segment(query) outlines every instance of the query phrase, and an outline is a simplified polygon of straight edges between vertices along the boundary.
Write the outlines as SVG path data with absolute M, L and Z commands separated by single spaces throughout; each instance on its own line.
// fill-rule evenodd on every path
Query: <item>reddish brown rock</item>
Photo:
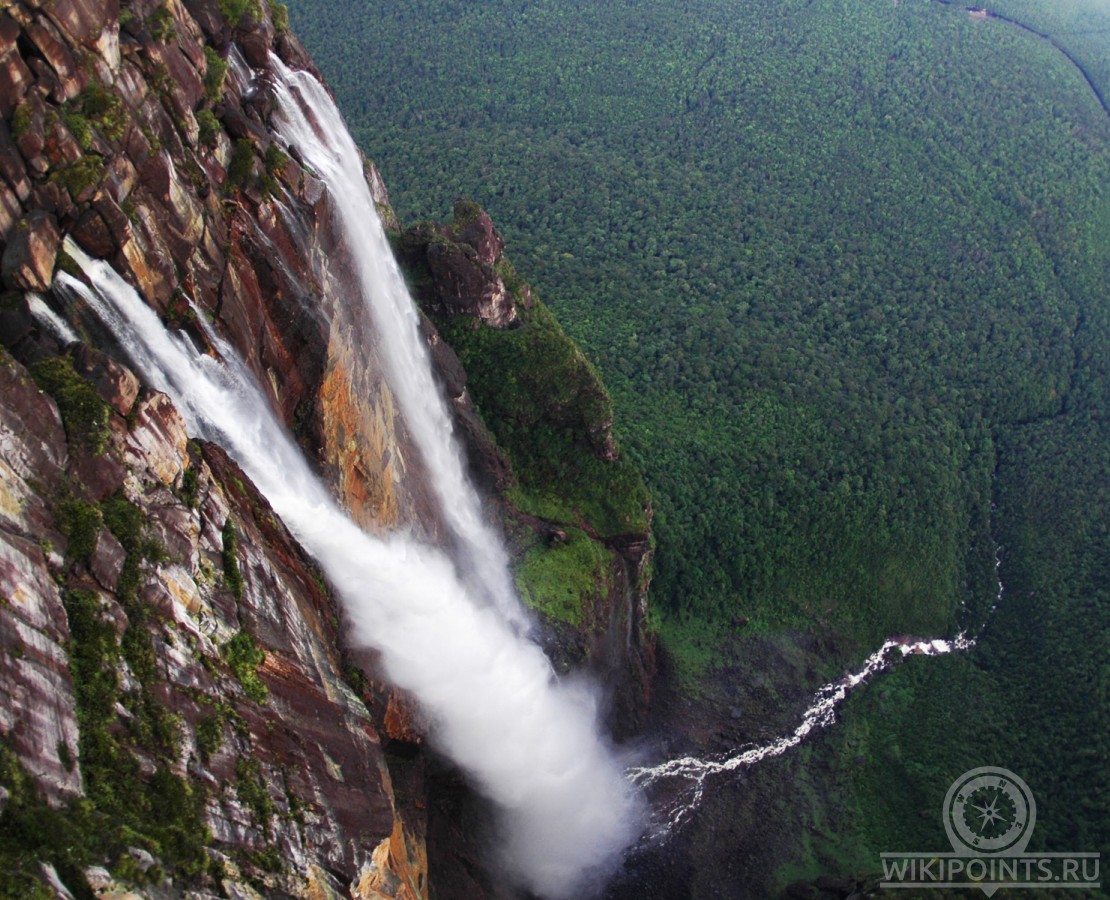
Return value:
M 217 0 L 183 0 L 183 4 L 202 30 L 217 47 L 225 45 L 232 29 L 221 14 Z
M 105 186 L 112 201 L 117 204 L 128 197 L 138 180 L 138 174 L 136 169 L 129 159 L 123 156 L 112 156 L 107 162 L 107 178 Z
M 83 249 L 91 256 L 99 259 L 111 257 L 119 248 L 102 216 L 94 210 L 88 208 L 79 218 L 72 231 L 72 236 Z
M 140 385 L 138 379 L 130 370 L 103 353 L 85 344 L 80 344 L 73 355 L 74 369 L 91 383 L 103 399 L 121 415 L 125 416 L 129 414 L 138 395 Z
M 434 243 L 427 247 L 427 262 L 433 278 L 438 302 L 450 313 L 475 315 L 493 327 L 506 327 L 516 320 L 515 305 L 500 276 L 479 259 L 477 251 L 468 244 Z
M 135 423 L 127 434 L 124 458 L 129 464 L 142 470 L 162 485 L 173 485 L 184 467 L 186 459 L 186 448 L 188 437 L 184 421 L 170 399 L 162 393 L 155 393 L 140 402 L 135 414 Z
M 20 25 L 7 14 L 0 14 L 0 58 L 17 50 L 17 42 L 20 32 Z
M 18 200 L 25 200 L 29 194 L 31 189 L 24 163 L 6 122 L 0 121 L 0 176 L 11 188 Z
M 126 559 L 126 552 L 122 546 L 109 530 L 102 528 L 98 533 L 95 548 L 89 560 L 89 568 L 94 577 L 103 589 L 110 591 L 114 591 L 116 587 Z
M 192 118 L 193 112 L 204 95 L 204 86 L 200 75 L 178 45 L 178 44 L 154 44 L 148 47 L 151 64 L 162 68 L 166 71 L 170 89 L 163 95 L 170 104 L 177 119 Z
M 23 98 L 34 81 L 34 76 L 14 47 L 8 52 L 0 54 L 0 113 L 5 117 L 10 116 Z M 12 29 L 12 20 L 5 16 L 0 19 L 0 35 Z
M 59 183 L 52 181 L 36 183 L 24 206 L 52 215 L 60 223 L 67 220 L 75 212 L 75 205 L 67 189 Z
M 32 175 L 44 175 L 48 167 L 47 163 L 41 156 L 46 143 L 45 122 L 45 104 L 39 95 L 33 94 L 20 104 L 13 118 L 13 135 L 18 148 Z M 5 94 L 0 87 L 0 97 Z M 17 128 L 14 123 L 19 123 Z
M 52 122 L 48 121 L 45 130 L 45 143 L 43 147 L 43 153 L 50 167 L 56 170 L 65 169 L 81 160 L 85 156 L 85 152 L 74 136 L 60 119 Z
M 56 29 L 48 20 L 38 19 L 26 28 L 25 33 L 49 65 L 57 81 L 57 86 L 53 94 L 54 99 L 61 103 L 77 96 L 81 88 L 77 66 L 73 56 Z
M 391 739 L 405 743 L 414 744 L 422 744 L 427 728 L 411 698 L 396 690 L 391 689 L 384 717 L 383 727 L 385 735 Z
M 120 10 L 119 0 L 52 0 L 52 2 L 44 4 L 44 10 L 56 26 L 74 45 L 81 44 L 92 47 L 105 28 L 111 23 L 118 22 Z
M 109 238 L 116 247 L 121 248 L 132 239 L 133 235 L 129 218 L 113 198 L 102 193 L 93 200 L 91 206 L 102 219 L 108 232 Z
M 129 280 L 143 296 L 160 313 L 164 311 L 177 286 L 177 272 L 169 252 L 165 247 L 158 226 L 158 221 L 151 209 L 142 209 L 141 213 L 137 211 L 128 230 L 128 239 L 123 242 L 119 253 L 113 261 L 116 268 L 129 276 Z
M 273 42 L 274 30 L 268 19 L 263 18 L 252 25 L 249 29 L 237 30 L 236 39 L 248 63 L 257 70 L 267 67 L 269 50 Z
M 64 647 L 70 634 L 57 585 L 50 576 L 41 549 L 30 541 L 0 529 L 0 594 L 8 601 L 0 605 L 0 734 L 13 749 L 51 802 L 57 803 L 81 791 L 81 776 L 72 763 L 76 756 L 78 734 L 73 690 Z M 68 764 L 62 758 L 62 747 L 69 756 Z
M 17 224 L 22 213 L 22 205 L 18 197 L 6 184 L 0 183 L 0 241 L 4 240 Z
M 4 285 L 10 288 L 34 291 L 46 291 L 50 285 L 60 238 L 56 221 L 53 216 L 39 210 L 29 215 L 25 225 L 21 225 L 10 238 L 0 263 Z
M 505 245 L 503 238 L 494 226 L 491 218 L 486 211 L 467 201 L 456 201 L 455 212 L 455 220 L 451 228 L 452 237 L 457 241 L 468 244 L 474 248 L 480 261 L 488 265 L 495 265 L 501 259 Z

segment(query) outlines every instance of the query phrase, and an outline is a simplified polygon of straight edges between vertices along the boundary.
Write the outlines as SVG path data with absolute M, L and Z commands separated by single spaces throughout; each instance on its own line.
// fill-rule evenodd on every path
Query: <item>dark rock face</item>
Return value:
M 454 223 L 440 232 L 421 226 L 405 234 L 401 246 L 410 264 L 426 264 L 431 276 L 430 296 L 425 299 L 443 312 L 476 316 L 488 325 L 501 328 L 511 326 L 517 319 L 514 299 L 498 269 L 503 257 L 504 241 L 487 213 L 469 201 L 461 200 L 456 202 Z

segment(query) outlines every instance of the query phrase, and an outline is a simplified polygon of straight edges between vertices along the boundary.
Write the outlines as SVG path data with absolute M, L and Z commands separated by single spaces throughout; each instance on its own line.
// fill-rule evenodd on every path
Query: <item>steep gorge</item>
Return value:
M 283 896 L 428 896 L 425 722 L 410 696 L 387 685 L 375 653 L 349 649 L 341 610 L 326 579 L 245 474 L 218 444 L 193 440 L 170 398 L 142 383 L 81 293 L 81 268 L 61 246 L 65 236 L 125 277 L 166 324 L 213 354 L 213 334 L 232 345 L 343 507 L 371 535 L 403 530 L 423 542 L 449 544 L 450 530 L 392 386 L 385 347 L 334 287 L 348 283 L 357 264 L 343 248 L 321 178 L 274 137 L 271 51 L 292 69 L 315 71 L 276 7 L 210 0 L 109 4 L 60 0 L 8 4 L 0 14 L 0 225 L 3 259 L 0 549 L 3 554 L 0 849 L 6 855 L 0 895 L 57 896 L 107 889 Z M 609 496 L 607 504 L 537 502 L 551 469 L 532 465 L 525 447 L 501 447 L 512 408 L 474 410 L 459 361 L 427 318 L 421 325 L 475 470 L 491 494 L 494 529 L 508 528 L 520 588 L 537 602 L 543 640 L 562 669 L 584 666 L 604 676 L 612 691 L 612 725 L 627 733 L 643 715 L 653 658 L 644 620 L 651 516 L 636 473 L 618 459 L 597 377 L 553 322 L 505 330 L 532 336 L 530 426 L 555 436 L 565 466 L 584 467 Z M 481 338 L 534 313 L 530 290 L 516 277 L 504 279 L 503 245 L 487 215 L 458 213 L 447 240 L 398 239 L 415 265 L 424 247 L 428 296 L 454 298 L 434 311 L 442 326 Z M 507 890 L 468 846 L 437 851 L 473 867 L 464 884 L 459 864 L 445 865 L 437 896 Z M 384 222 L 396 226 L 381 179 L 368 163 L 365 175 Z M 575 591 L 552 602 L 568 568 Z M 581 390 L 560 397 L 568 371 Z

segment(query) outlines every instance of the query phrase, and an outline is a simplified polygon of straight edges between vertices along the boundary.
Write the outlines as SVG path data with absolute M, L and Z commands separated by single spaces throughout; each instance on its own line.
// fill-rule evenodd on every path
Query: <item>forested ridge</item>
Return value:
M 854 701 L 832 751 L 845 765 L 828 806 L 867 810 L 820 844 L 872 848 L 884 834 L 928 841 L 934 824 L 904 812 L 913 788 L 943 793 L 960 767 L 993 762 L 1017 769 L 1056 807 L 1042 812 L 1041 847 L 1065 840 L 1106 848 L 1110 783 L 1095 761 L 1110 753 L 1110 623 L 1108 371 L 1110 340 L 1110 124 L 1083 75 L 1050 43 L 1019 28 L 932 1 L 690 3 L 374 2 L 294 0 L 291 19 L 332 84 L 359 141 L 381 168 L 401 219 L 442 218 L 455 194 L 479 200 L 504 230 L 514 261 L 597 365 L 614 397 L 621 445 L 644 469 L 655 501 L 658 550 L 652 600 L 662 613 L 663 642 L 697 680 L 723 633 L 791 630 L 836 634 L 840 665 L 859 658 L 890 633 L 940 634 L 982 625 L 996 594 L 995 552 L 1008 591 L 975 652 L 960 660 L 918 661 L 893 677 L 882 701 L 870 692 Z M 1092 79 L 1102 79 L 1098 13 L 1077 0 L 1056 5 L 1029 25 L 1064 40 Z M 990 9 L 1019 20 L 1037 5 L 1001 0 Z M 824 853 L 807 845 L 800 872 Z

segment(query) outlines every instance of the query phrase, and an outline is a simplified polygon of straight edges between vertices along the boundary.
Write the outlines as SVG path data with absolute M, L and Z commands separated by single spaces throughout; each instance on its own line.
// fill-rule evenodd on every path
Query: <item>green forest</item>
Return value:
M 1107 850 L 1110 842 L 1110 702 L 1110 262 L 1110 119 L 1095 89 L 1110 84 L 1107 8 L 1086 0 L 1044 4 L 999 0 L 987 8 L 1026 27 L 933 0 L 616 2 L 292 0 L 290 19 L 335 91 L 358 142 L 381 169 L 402 222 L 447 218 L 456 195 L 481 202 L 504 233 L 515 265 L 596 365 L 612 394 L 621 449 L 643 469 L 654 502 L 657 549 L 652 596 L 663 640 L 691 691 L 722 662 L 735 633 L 829 634 L 834 653 L 817 664 L 820 673 L 843 671 L 892 634 L 940 635 L 987 625 L 975 651 L 957 658 L 916 660 L 850 702 L 841 727 L 824 747 L 833 773 L 819 791 L 845 821 L 800 851 L 795 871 L 817 874 L 852 848 L 935 841 L 939 824 L 903 814 L 971 765 L 1000 764 L 1020 772 L 1046 802 L 1036 840 L 1045 848 Z M 995 613 L 997 554 L 1006 591 Z

